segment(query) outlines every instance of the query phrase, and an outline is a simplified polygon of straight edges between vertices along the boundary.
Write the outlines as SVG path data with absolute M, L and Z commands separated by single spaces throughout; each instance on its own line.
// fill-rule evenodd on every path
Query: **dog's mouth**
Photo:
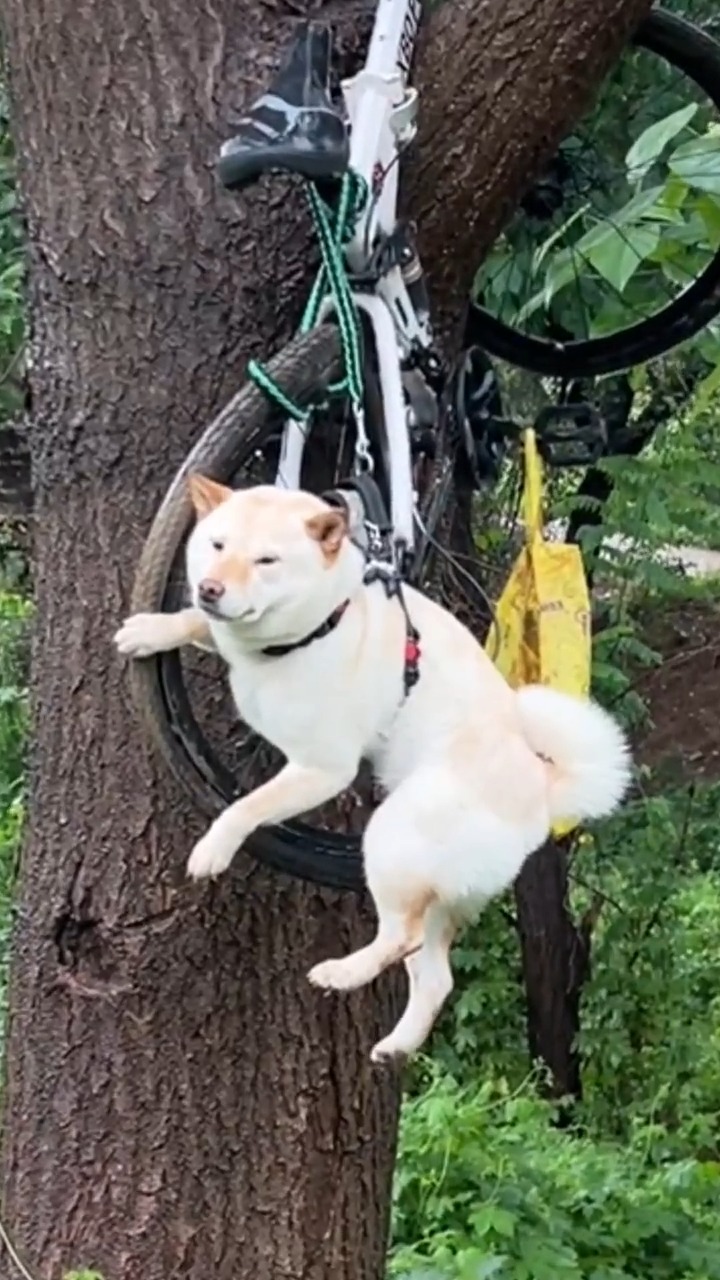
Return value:
M 253 620 L 257 615 L 257 610 L 251 608 L 231 614 L 224 612 L 221 607 L 211 602 L 205 602 L 199 601 L 199 607 L 203 613 L 214 620 L 229 623 L 248 621 Z
M 210 602 L 198 601 L 199 607 L 204 614 L 213 619 L 223 621 L 227 620 L 221 610 L 214 604 Z

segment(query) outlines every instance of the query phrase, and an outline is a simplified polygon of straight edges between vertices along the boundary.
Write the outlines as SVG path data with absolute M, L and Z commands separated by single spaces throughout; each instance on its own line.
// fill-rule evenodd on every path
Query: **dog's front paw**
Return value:
M 218 876 L 228 868 L 235 854 L 254 829 L 254 825 L 247 823 L 244 802 L 237 802 L 220 815 L 194 847 L 187 863 L 187 874 L 196 879 Z
M 174 635 L 170 617 L 168 615 L 148 613 L 139 613 L 128 617 L 113 638 L 120 655 L 135 658 L 147 657 L 172 646 Z
M 187 865 L 187 874 L 194 879 L 200 879 L 208 877 L 215 877 L 223 873 L 230 865 L 238 846 L 236 841 L 231 841 L 211 827 L 207 834 L 199 840 L 191 852 Z

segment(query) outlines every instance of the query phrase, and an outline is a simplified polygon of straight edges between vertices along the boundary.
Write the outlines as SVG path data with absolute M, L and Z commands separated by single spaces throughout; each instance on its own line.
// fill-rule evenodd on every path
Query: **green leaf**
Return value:
M 675 174 L 672 174 L 668 177 L 662 197 L 662 205 L 670 212 L 677 214 L 680 210 L 686 199 L 689 189 L 686 183 Z
M 709 244 L 712 249 L 720 248 L 720 200 L 716 199 L 710 194 L 704 194 L 697 200 L 697 210 L 701 217 L 706 228 Z
M 694 401 L 694 408 L 696 412 L 701 412 L 707 409 L 720 395 L 720 363 L 714 369 L 701 380 L 696 389 Z
M 646 514 L 649 526 L 654 533 L 663 532 L 668 529 L 670 524 L 667 507 L 654 489 L 649 489 L 646 501 Z
M 516 1219 L 509 1211 L 494 1203 L 490 1203 L 483 1206 L 473 1214 L 471 1220 L 474 1232 L 477 1236 L 482 1237 L 493 1232 L 508 1238 L 514 1235 L 516 1228 Z
M 539 296 L 547 308 L 553 297 L 570 283 L 577 284 L 581 270 L 581 262 L 572 249 L 564 249 L 556 254 L 552 261 L 548 264 L 543 291 Z
M 656 224 L 643 224 L 628 226 L 621 230 L 611 225 L 606 227 L 603 235 L 582 250 L 584 255 L 594 268 L 620 295 L 643 261 L 656 249 L 660 239 L 660 229 Z M 578 245 L 578 250 L 583 245 L 582 241 Z
M 536 252 L 533 258 L 533 271 L 539 271 L 547 255 L 563 237 L 569 228 L 585 216 L 591 207 L 590 203 L 586 204 L 578 209 L 545 240 Z
M 491 1255 L 484 1259 L 480 1264 L 474 1274 L 474 1280 L 489 1280 L 501 1270 L 506 1260 L 506 1255 Z
M 516 1219 L 514 1215 L 501 1207 L 497 1206 L 493 1208 L 492 1222 L 493 1229 L 500 1235 L 510 1238 L 515 1234 L 516 1228 Z
M 580 265 L 573 257 L 571 250 L 563 249 L 552 257 L 547 266 L 544 285 L 532 295 L 517 312 L 515 323 L 521 326 L 536 312 L 542 308 L 548 309 L 555 295 L 571 283 L 576 281 L 580 270 Z
M 668 162 L 672 172 L 680 177 L 692 188 L 703 190 L 720 195 L 720 135 L 707 134 L 679 147 L 673 153 Z
M 666 205 L 667 184 L 658 185 L 636 193 L 631 199 L 614 214 L 612 220 L 616 226 L 638 221 L 645 216 L 650 216 L 653 220 L 662 215 L 664 206 Z M 598 223 L 598 229 L 604 229 L 608 226 L 607 221 Z M 664 216 L 668 217 L 668 208 L 664 207 Z
M 400 1277 L 400 1280 L 445 1280 L 444 1274 L 436 1270 L 415 1270 Z M 68 1280 L 68 1276 L 63 1279 Z
M 686 126 L 697 112 L 698 104 L 693 103 L 678 110 L 649 126 L 632 145 L 626 155 L 626 165 L 631 182 L 639 180 L 659 157 L 665 148 Z

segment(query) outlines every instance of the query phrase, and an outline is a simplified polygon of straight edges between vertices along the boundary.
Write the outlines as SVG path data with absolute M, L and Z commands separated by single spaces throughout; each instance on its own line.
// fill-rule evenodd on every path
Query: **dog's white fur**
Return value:
M 288 762 L 278 775 L 229 807 L 192 850 L 187 869 L 192 877 L 216 876 L 226 869 L 240 846 L 258 826 L 286 820 L 332 799 L 354 781 L 361 758 L 368 758 L 389 795 L 369 820 L 363 843 L 365 874 L 378 914 L 375 940 L 354 954 L 315 965 L 309 980 L 321 988 L 350 989 L 372 981 L 386 966 L 403 959 L 409 975 L 409 1000 L 399 1024 L 373 1051 L 373 1060 L 413 1052 L 423 1043 L 453 985 L 448 954 L 457 927 L 513 882 L 527 856 L 545 841 L 554 818 L 594 819 L 613 811 L 630 782 L 630 760 L 626 741 L 616 722 L 597 706 L 536 685 L 513 692 L 467 629 L 441 607 L 407 587 L 405 601 L 421 639 L 420 682 L 403 700 L 405 621 L 398 600 L 387 597 L 382 585 L 363 585 L 364 558 L 348 537 L 342 516 L 312 494 L 262 487 L 234 493 L 197 476 L 190 482 L 198 520 L 187 547 L 187 570 L 194 606 L 174 615 L 142 614 L 128 618 L 115 637 L 119 652 L 136 657 L 210 639 L 227 663 L 234 700 L 244 720 L 285 754 Z M 325 636 L 280 658 L 262 655 L 263 646 L 297 640 L 310 633 L 347 599 L 351 602 L 337 627 Z M 213 617 L 200 609 L 199 584 L 208 578 L 221 583 L 224 592 Z

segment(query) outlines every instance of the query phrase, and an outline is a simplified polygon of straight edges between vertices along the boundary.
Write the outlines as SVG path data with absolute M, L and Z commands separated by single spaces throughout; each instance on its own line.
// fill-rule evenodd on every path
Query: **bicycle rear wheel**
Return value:
M 247 383 L 209 426 L 173 480 L 152 525 L 138 565 L 131 602 L 132 612 L 174 611 L 187 603 L 183 561 L 186 539 L 195 521 L 186 484 L 189 473 L 199 471 L 219 482 L 234 485 L 267 482 L 276 465 L 281 416 L 255 384 Z M 218 691 L 228 685 L 218 659 L 196 652 L 172 652 L 134 661 L 131 670 L 132 692 L 147 732 L 170 772 L 207 817 L 213 818 L 246 790 L 212 739 L 217 726 Z M 328 887 L 359 890 L 363 884 L 359 834 L 342 833 L 298 821 L 258 831 L 247 844 L 249 854 L 274 869 Z M 287 396 L 302 406 L 315 401 L 341 375 L 340 339 L 334 326 L 325 325 L 293 340 L 267 367 Z M 281 759 L 265 744 L 246 731 L 235 755 L 261 762 L 263 773 Z M 366 405 L 368 431 L 373 442 L 377 477 L 383 484 L 384 441 L 377 436 L 382 427 Z M 226 704 L 220 710 L 238 731 L 237 715 Z M 200 682 L 202 697 L 194 697 L 193 680 Z M 258 462 L 266 468 L 266 475 L 257 476 Z M 228 736 L 222 746 L 238 747 Z M 200 672 L 200 665 L 210 664 L 210 671 Z M 327 474 L 326 481 L 342 478 Z
M 642 23 L 627 54 L 601 91 L 601 105 L 562 147 L 548 173 L 527 195 L 518 214 L 480 272 L 481 305 L 470 306 L 466 339 L 505 361 L 543 376 L 594 378 L 656 359 L 700 332 L 720 311 L 720 131 L 720 44 L 686 20 L 658 9 Z M 609 185 L 597 208 L 589 205 L 588 192 L 598 179 Z M 631 120 L 626 137 L 607 124 L 615 119 Z M 626 148 L 641 135 L 645 138 L 641 149 Z

